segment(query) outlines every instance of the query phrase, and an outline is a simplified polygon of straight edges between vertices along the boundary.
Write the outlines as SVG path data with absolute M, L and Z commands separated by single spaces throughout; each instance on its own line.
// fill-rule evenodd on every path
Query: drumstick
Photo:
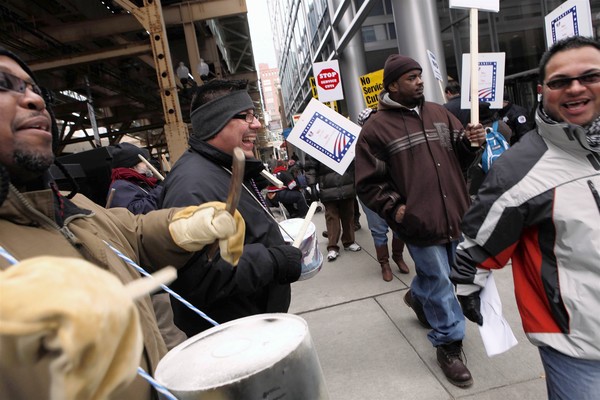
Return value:
M 158 170 L 146 159 L 140 154 L 138 154 L 138 158 L 145 163 L 152 172 L 156 178 L 162 181 L 163 179 L 164 181 L 164 176 L 162 176 Z
M 300 245 L 308 228 L 314 214 L 318 205 L 318 202 L 312 202 L 301 227 L 292 245 L 298 249 Z
M 233 215 L 234 215 L 241 196 L 245 165 L 245 156 L 241 148 L 237 147 L 233 149 L 232 170 L 232 175 L 230 183 L 228 195 L 226 201 L 226 211 Z M 209 262 L 213 258 L 218 248 L 218 239 L 209 247 L 208 256 Z
M 161 157 L 163 166 L 163 170 L 168 172 L 171 170 L 171 166 L 164 153 L 163 155 L 162 153 Z
M 114 195 L 114 194 L 116 190 L 115 188 L 112 188 L 109 193 L 107 201 L 105 207 L 106 209 L 110 208 L 110 206 L 112 202 Z
M 177 278 L 177 271 L 173 266 L 168 266 L 152 274 L 151 276 L 138 279 L 128 283 L 125 286 L 130 296 L 134 300 L 145 295 L 153 292 L 160 288 L 160 286 L 169 284 Z
M 262 176 L 268 180 L 278 188 L 282 188 L 284 186 L 282 181 L 281 181 L 276 177 L 265 170 L 262 170 L 261 173 Z

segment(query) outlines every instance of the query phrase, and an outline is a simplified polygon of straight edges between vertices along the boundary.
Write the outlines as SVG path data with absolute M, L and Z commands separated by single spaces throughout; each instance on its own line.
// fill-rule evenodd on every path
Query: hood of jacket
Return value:
M 545 113 L 540 105 L 537 110 L 535 118 L 538 129 L 538 133 L 547 141 L 565 150 L 588 153 L 589 152 L 600 153 L 600 147 L 591 147 L 587 140 L 587 130 L 579 125 L 571 124 L 564 122 L 557 122 L 553 120 Z

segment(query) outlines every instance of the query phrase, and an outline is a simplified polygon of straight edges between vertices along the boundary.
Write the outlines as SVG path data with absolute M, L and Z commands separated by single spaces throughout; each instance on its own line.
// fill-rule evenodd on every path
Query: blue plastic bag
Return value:
M 498 130 L 498 121 L 494 121 L 492 127 L 486 129 L 486 146 L 482 154 L 481 166 L 484 172 L 487 173 L 491 167 L 492 163 L 505 151 L 509 148 L 509 145 L 502 134 Z

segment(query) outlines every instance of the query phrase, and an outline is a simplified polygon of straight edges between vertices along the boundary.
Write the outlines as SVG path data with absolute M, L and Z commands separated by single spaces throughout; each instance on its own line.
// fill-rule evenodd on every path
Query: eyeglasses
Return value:
M 256 117 L 254 113 L 246 113 L 242 114 L 237 114 L 231 117 L 234 119 L 240 119 L 245 120 L 246 123 L 251 124 L 254 120 L 255 116 Z
M 573 81 L 576 80 L 582 85 L 586 86 L 600 82 L 600 72 L 595 72 L 573 77 L 559 78 L 546 82 L 545 85 L 552 90 L 556 90 L 563 89 L 570 87 Z
M 4 71 L 0 71 L 0 90 L 5 91 L 12 91 L 24 94 L 28 87 L 36 94 L 45 98 L 42 90 L 36 83 L 28 82 L 18 77 Z

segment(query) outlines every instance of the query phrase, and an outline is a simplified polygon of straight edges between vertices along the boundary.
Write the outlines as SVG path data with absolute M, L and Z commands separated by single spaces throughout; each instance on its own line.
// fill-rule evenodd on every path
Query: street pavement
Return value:
M 519 343 L 507 352 L 493 357 L 487 357 L 477 325 L 467 320 L 467 331 L 463 344 L 468 366 L 474 378 L 473 386 L 466 389 L 458 388 L 447 381 L 437 363 L 434 349 L 426 337 L 428 330 L 422 327 L 411 309 L 404 304 L 403 297 L 414 275 L 414 265 L 405 248 L 405 259 L 412 272 L 407 275 L 400 274 L 395 264 L 389 259 L 395 276 L 391 282 L 383 282 L 376 258 L 374 245 L 363 213 L 361 217 L 362 229 L 356 232 L 356 242 L 362 246 L 361 252 L 340 251 L 340 257 L 334 262 L 324 261 L 321 271 L 310 279 L 292 284 L 292 300 L 290 311 L 306 320 L 323 372 L 330 400 L 452 399 L 503 400 L 537 400 L 546 398 L 544 373 L 536 347 L 530 344 L 523 333 L 513 293 L 512 274 L 509 267 L 494 273 L 503 306 L 503 312 Z M 321 251 L 326 255 L 327 240 L 320 235 L 325 228 L 324 212 L 318 212 L 313 218 Z

